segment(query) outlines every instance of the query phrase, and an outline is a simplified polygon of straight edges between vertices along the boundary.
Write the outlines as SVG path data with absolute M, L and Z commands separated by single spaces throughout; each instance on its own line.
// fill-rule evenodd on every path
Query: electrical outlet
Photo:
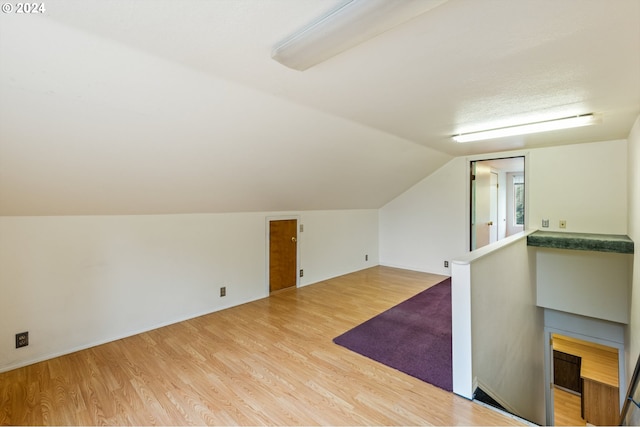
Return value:
M 444 267 L 447 268 L 449 267 L 449 262 L 445 260 L 444 263 Z
M 299 229 L 300 232 L 304 232 L 304 225 L 302 224 L 300 224 Z
M 559 228 L 564 229 L 566 228 L 567 224 L 566 225 L 566 220 L 560 220 L 559 223 Z
M 304 275 L 304 270 L 302 269 L 300 269 L 299 274 L 300 277 L 303 277 Z
M 225 297 L 226 295 L 226 287 L 222 286 L 224 287 L 220 287 L 220 297 Z
M 544 228 L 548 228 L 549 226 L 549 219 L 543 219 L 542 222 L 542 227 Z
M 368 261 L 368 254 L 366 254 L 365 257 L 365 261 Z
M 24 347 L 29 345 L 29 335 L 28 330 L 27 332 L 23 332 L 15 334 L 16 344 L 16 348 L 19 348 Z

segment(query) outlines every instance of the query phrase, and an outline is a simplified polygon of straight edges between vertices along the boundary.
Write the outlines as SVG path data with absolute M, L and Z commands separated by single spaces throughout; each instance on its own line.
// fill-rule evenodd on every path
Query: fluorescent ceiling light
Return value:
M 301 71 L 309 68 L 382 33 L 398 25 L 443 3 L 448 0 L 344 0 L 338 6 L 280 42 L 273 48 L 271 56 L 275 60 L 290 68 Z
M 599 122 L 598 118 L 592 113 L 580 115 L 544 121 L 512 126 L 469 133 L 462 133 L 451 137 L 459 143 L 498 138 L 510 136 L 537 133 L 561 129 L 571 128 L 591 125 Z

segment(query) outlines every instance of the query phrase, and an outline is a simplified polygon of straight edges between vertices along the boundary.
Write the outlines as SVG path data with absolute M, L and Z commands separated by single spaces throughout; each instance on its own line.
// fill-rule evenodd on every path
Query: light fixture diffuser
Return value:
M 451 136 L 455 141 L 460 143 L 492 139 L 510 136 L 538 133 L 555 130 L 586 126 L 598 123 L 598 118 L 592 113 L 573 116 L 531 123 L 506 127 L 475 132 L 463 133 Z
M 417 16 L 443 3 L 448 0 L 345 0 L 335 8 L 315 20 L 305 27 L 286 38 L 274 47 L 271 54 L 273 59 L 292 69 L 303 71 Z

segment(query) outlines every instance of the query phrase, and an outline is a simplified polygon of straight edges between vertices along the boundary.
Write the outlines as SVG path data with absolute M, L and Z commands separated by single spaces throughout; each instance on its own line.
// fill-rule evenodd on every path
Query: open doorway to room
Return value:
M 525 212 L 525 156 L 516 157 L 470 161 L 470 250 L 474 250 L 524 230 Z
M 620 362 L 618 349 L 569 336 L 553 333 L 551 345 L 553 354 L 551 359 L 552 365 L 552 379 L 551 388 L 553 404 L 553 425 L 562 426 L 607 425 L 617 425 L 620 411 L 619 370 Z

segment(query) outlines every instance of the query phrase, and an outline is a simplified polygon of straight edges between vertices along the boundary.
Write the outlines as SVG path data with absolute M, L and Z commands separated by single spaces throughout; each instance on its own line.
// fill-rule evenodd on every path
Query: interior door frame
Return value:
M 301 242 L 300 235 L 301 215 L 275 215 L 265 217 L 265 285 L 265 293 L 268 297 L 270 293 L 270 224 L 272 221 L 287 220 L 297 220 L 296 239 L 296 288 L 300 287 L 300 277 L 299 273 L 301 264 Z
M 495 228 L 490 229 L 490 236 L 489 240 L 491 244 L 493 240 L 492 234 L 496 233 L 494 242 L 500 241 L 499 230 L 499 213 L 500 211 L 499 206 L 500 202 L 499 187 L 499 172 L 491 168 L 490 171 L 490 176 L 495 175 L 495 189 L 491 181 L 490 177 L 490 193 L 491 195 L 495 194 L 495 204 L 492 204 L 490 199 L 490 221 L 494 223 L 493 226 Z M 495 215 L 491 215 L 491 209 L 495 209 L 494 210 Z
M 524 223 L 522 226 L 522 230 L 515 230 L 520 228 L 520 226 L 515 224 L 515 217 L 516 213 L 514 208 L 515 202 L 515 193 L 514 195 L 515 184 L 514 183 L 515 177 L 519 176 L 519 173 L 513 172 L 508 172 L 506 175 L 506 196 L 507 209 L 506 214 L 507 222 L 505 225 L 505 234 L 507 237 L 516 233 L 524 230 Z M 522 177 L 525 177 L 526 173 L 523 173 Z M 526 184 L 525 186 L 525 193 L 526 191 Z M 525 223 L 526 221 L 526 214 L 525 216 Z
M 556 326 L 544 326 L 544 345 L 545 349 L 544 353 L 545 389 L 546 426 L 555 426 L 555 407 L 554 403 L 553 352 L 552 335 L 554 334 L 579 339 L 586 342 L 607 346 L 618 350 L 618 378 L 619 408 L 622 409 L 625 402 L 626 394 L 626 384 L 625 371 L 626 361 L 625 348 L 623 343 L 606 340 L 600 337 L 588 335 L 571 330 L 561 329 Z M 584 332 L 581 326 L 580 331 Z
M 466 245 L 467 251 L 471 251 L 472 234 L 471 221 L 471 198 L 472 186 L 470 177 L 472 164 L 473 162 L 490 160 L 503 159 L 518 157 L 524 157 L 524 163 L 525 197 L 525 205 L 524 214 L 525 222 L 523 231 L 529 230 L 528 226 L 530 205 L 529 195 L 530 169 L 530 153 L 527 151 L 514 151 L 509 152 L 469 156 L 465 160 L 464 175 L 464 179 L 466 183 L 465 212 L 466 216 L 465 220 L 466 226 Z

